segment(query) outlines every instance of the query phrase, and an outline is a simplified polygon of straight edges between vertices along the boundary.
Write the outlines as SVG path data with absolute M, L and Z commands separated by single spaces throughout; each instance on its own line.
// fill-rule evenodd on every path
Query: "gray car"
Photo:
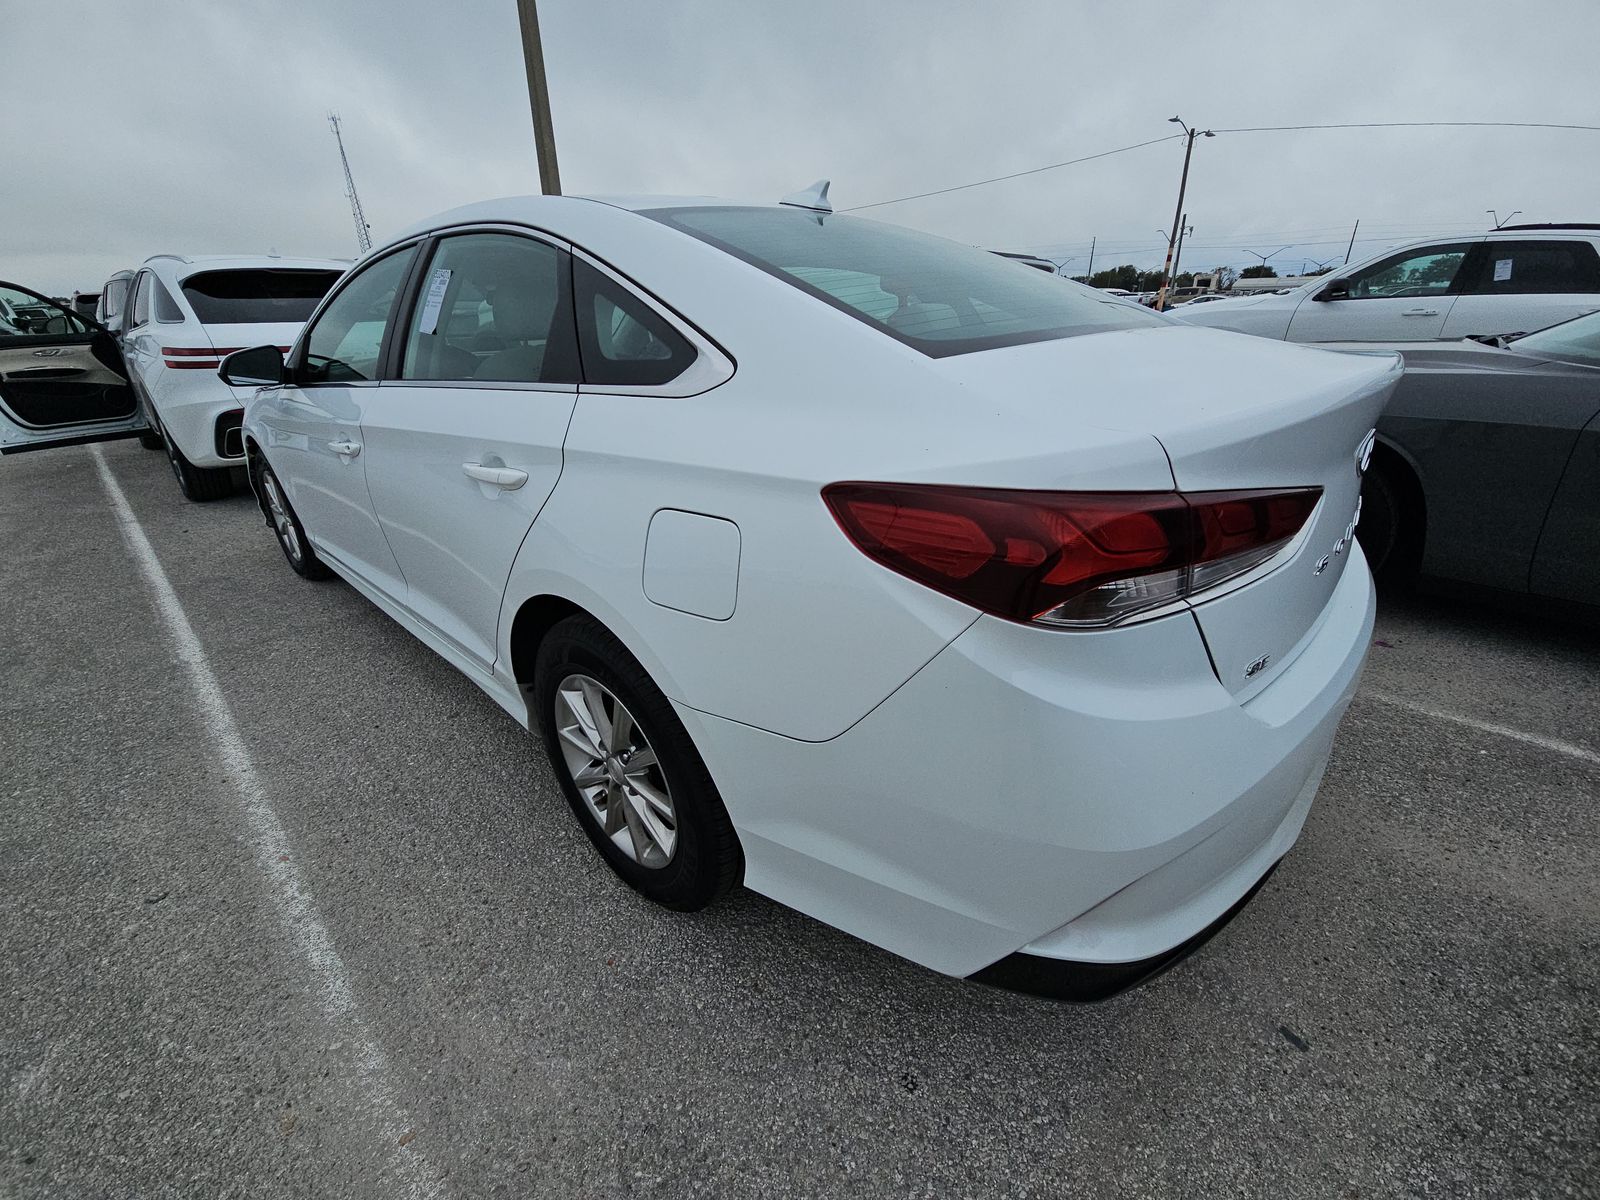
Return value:
M 1364 485 L 1359 538 L 1379 579 L 1427 577 L 1511 594 L 1598 605 L 1600 594 L 1600 313 L 1492 344 L 1470 341 L 1359 347 L 1401 352 L 1406 372 L 1378 426 L 1379 443 Z

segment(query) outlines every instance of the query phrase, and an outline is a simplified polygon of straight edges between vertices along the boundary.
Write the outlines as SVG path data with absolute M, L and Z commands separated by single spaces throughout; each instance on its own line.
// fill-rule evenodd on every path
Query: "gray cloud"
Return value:
M 1585 0 L 1539 5 L 1536 20 L 1501 2 L 1387 3 L 903 3 L 544 0 L 541 10 L 563 179 L 568 192 L 684 192 L 769 200 L 825 175 L 841 208 L 997 175 L 1157 137 L 1174 111 L 1205 127 L 1397 120 L 1592 121 L 1600 98 L 1590 58 L 1600 30 L 1600 8 Z M 151 0 L 134 6 L 59 0 L 49 5 L 6 5 L 0 71 L 10 104 L 0 159 L 10 205 L 0 236 L 0 276 L 55 292 L 94 287 L 111 271 L 161 251 L 352 255 L 355 243 L 326 112 L 339 110 L 368 218 L 379 238 L 437 210 L 489 196 L 537 190 L 514 0 L 216 3 Z M 1243 251 L 1294 243 L 1278 265 L 1339 254 L 1351 221 L 1362 218 L 1363 249 L 1413 236 L 1483 228 L 1485 208 L 1525 210 L 1524 220 L 1595 219 L 1597 134 L 1523 130 L 1356 130 L 1219 136 L 1197 146 L 1187 208 L 1196 233 L 1184 250 L 1187 266 L 1251 262 Z M 1182 144 L 1170 143 L 1043 175 L 874 210 L 870 214 L 978 244 L 1079 255 L 1098 236 L 1097 264 L 1158 264 L 1174 201 Z

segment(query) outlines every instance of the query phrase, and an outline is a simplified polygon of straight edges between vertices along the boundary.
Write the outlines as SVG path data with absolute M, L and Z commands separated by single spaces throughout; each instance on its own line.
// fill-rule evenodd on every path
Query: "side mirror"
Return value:
M 1349 298 L 1349 281 L 1345 279 L 1336 279 L 1331 281 L 1312 298 L 1317 301 L 1324 301 L 1343 300 Z
M 274 386 L 286 382 L 287 373 L 282 352 L 277 346 L 265 345 L 235 351 L 222 359 L 218 373 L 219 378 L 232 386 L 243 387 Z

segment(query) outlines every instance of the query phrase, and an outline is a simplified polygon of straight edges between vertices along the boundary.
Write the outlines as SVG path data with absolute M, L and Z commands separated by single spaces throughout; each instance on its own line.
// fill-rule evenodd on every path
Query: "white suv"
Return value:
M 1172 316 L 1187 323 L 1299 342 L 1400 341 L 1452 340 L 1525 333 L 1600 309 L 1600 225 L 1513 225 L 1474 237 L 1430 239 L 1391 249 L 1288 292 L 1215 304 L 1185 306 Z
M 119 333 L 129 379 L 154 437 L 145 437 L 145 445 L 164 448 L 184 495 L 192 500 L 212 500 L 232 491 L 232 468 L 244 463 L 239 427 L 247 390 L 231 388 L 216 375 L 222 357 L 239 348 L 269 343 L 288 349 L 318 302 L 349 265 L 338 260 L 232 256 L 192 258 L 161 254 L 148 260 L 136 273 Z

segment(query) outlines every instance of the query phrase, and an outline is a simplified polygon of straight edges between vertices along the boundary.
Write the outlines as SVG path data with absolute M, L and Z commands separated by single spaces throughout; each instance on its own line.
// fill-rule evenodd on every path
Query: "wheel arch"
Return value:
M 1373 468 L 1381 472 L 1401 494 L 1401 531 L 1397 549 L 1406 556 L 1407 565 L 1414 570 L 1420 567 L 1426 546 L 1427 518 L 1426 494 L 1422 482 L 1422 474 L 1413 457 L 1400 446 L 1380 433 L 1374 449 Z

